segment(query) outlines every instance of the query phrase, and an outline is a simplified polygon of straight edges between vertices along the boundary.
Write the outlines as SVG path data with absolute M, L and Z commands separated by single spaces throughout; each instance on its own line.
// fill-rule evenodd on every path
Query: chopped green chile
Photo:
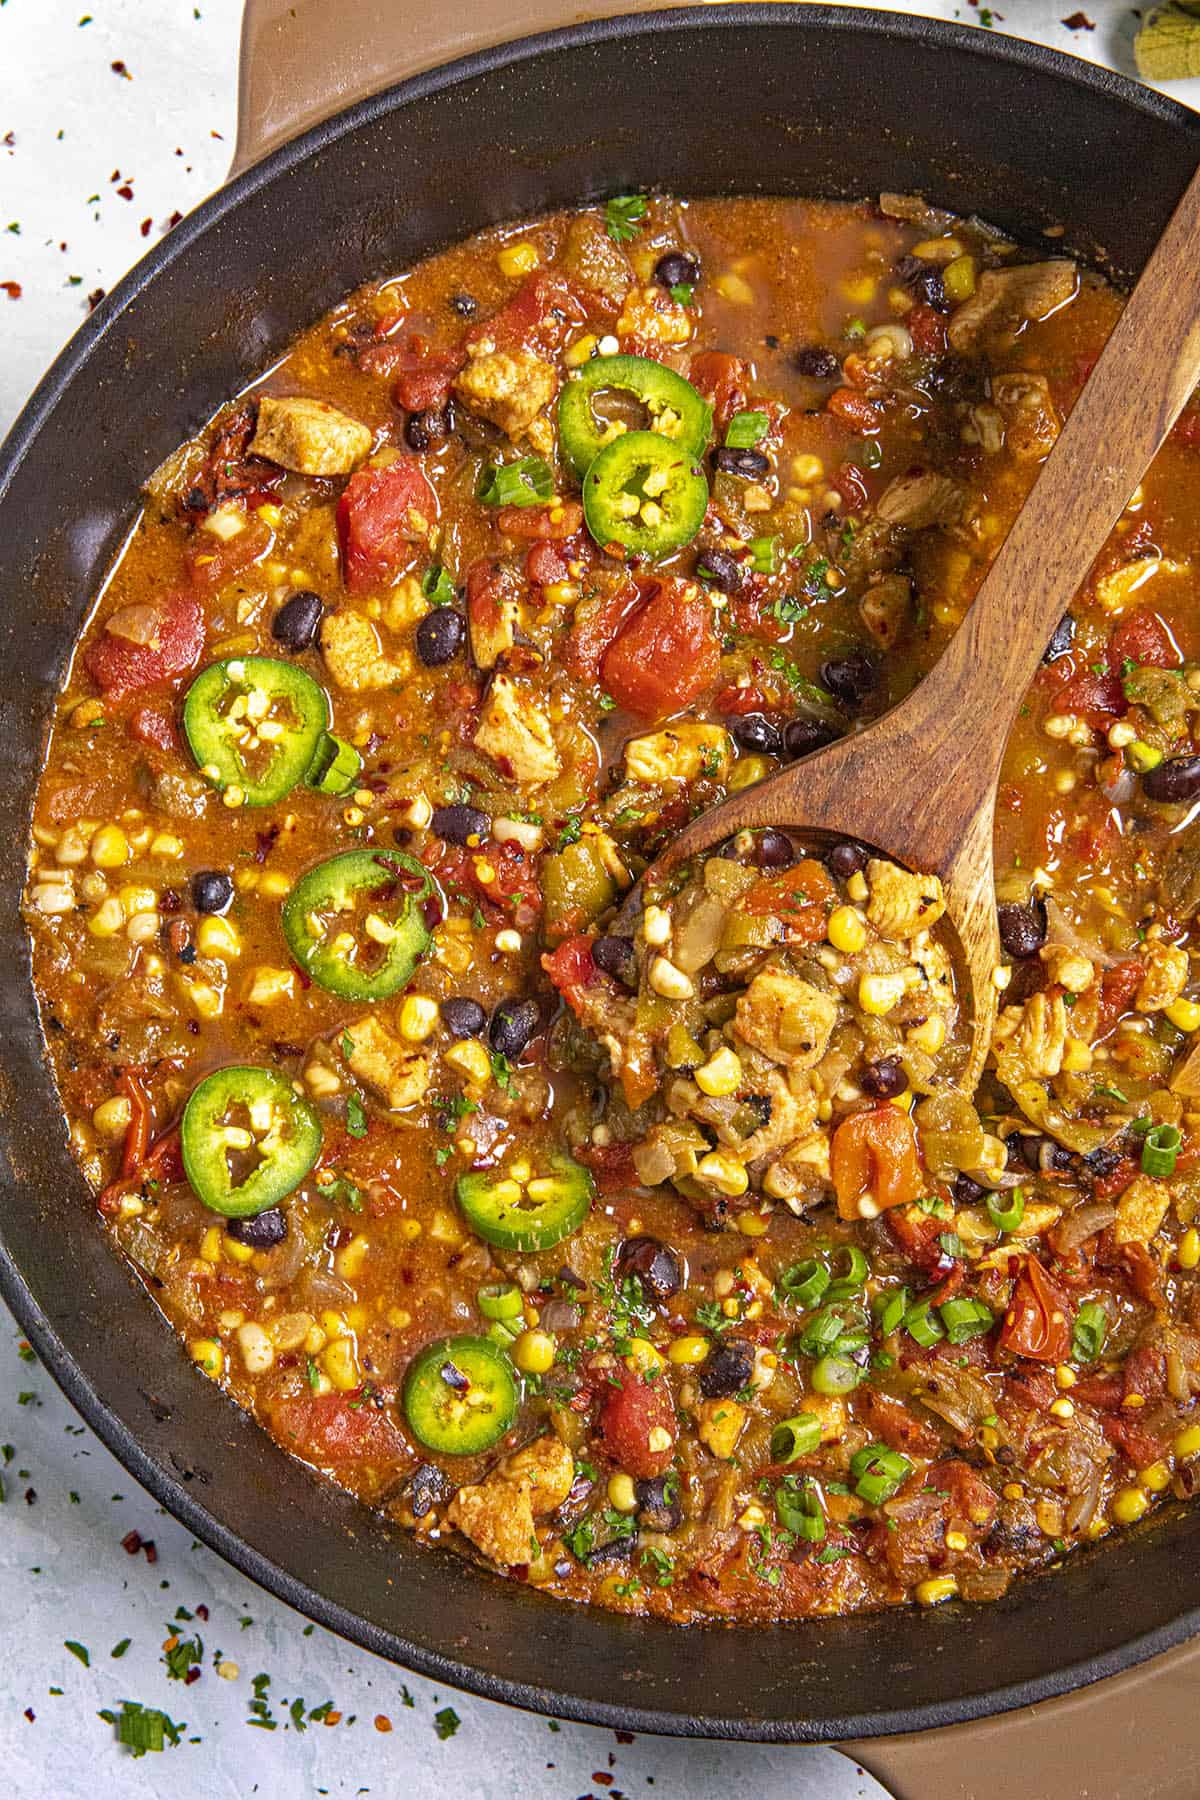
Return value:
M 183 727 L 190 750 L 203 776 L 223 792 L 230 803 L 263 808 L 283 799 L 310 770 L 329 723 L 329 698 L 310 676 L 292 664 L 261 656 L 232 657 L 210 665 L 191 683 L 183 706 Z
M 182 1114 L 180 1142 L 184 1171 L 199 1201 L 228 1218 L 248 1218 L 277 1205 L 299 1186 L 321 1155 L 322 1133 L 319 1117 L 283 1074 L 273 1069 L 234 1065 L 209 1074 L 193 1091 Z
M 284 935 L 294 960 L 318 985 L 343 999 L 366 1001 L 385 1000 L 408 982 L 432 940 L 421 906 L 433 893 L 433 883 L 423 866 L 402 852 L 350 851 L 318 865 L 298 880 L 283 905 L 281 919 Z

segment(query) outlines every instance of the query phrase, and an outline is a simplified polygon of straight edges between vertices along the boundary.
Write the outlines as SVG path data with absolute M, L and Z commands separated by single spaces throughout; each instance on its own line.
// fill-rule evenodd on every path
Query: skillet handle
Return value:
M 237 175 L 284 142 L 341 109 L 418 72 L 484 48 L 536 32 L 632 10 L 631 0 L 471 0 L 470 6 L 441 4 L 434 0 L 290 0 L 245 0 L 240 48 L 238 134 L 230 175 Z M 639 11 L 662 10 L 679 0 L 635 0 Z

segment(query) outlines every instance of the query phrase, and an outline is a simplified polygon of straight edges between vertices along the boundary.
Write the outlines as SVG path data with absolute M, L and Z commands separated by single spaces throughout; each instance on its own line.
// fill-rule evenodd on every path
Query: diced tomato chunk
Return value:
M 491 317 L 473 326 L 466 339 L 468 348 L 474 350 L 486 343 L 500 349 L 527 348 L 544 357 L 552 357 L 560 353 L 587 318 L 587 306 L 574 284 L 561 275 L 546 270 L 530 275 L 504 307 Z
M 829 904 L 835 897 L 834 887 L 822 865 L 813 858 L 802 858 L 790 868 L 757 881 L 738 899 L 737 910 L 759 917 L 768 916 L 777 917 L 783 922 L 786 941 L 793 944 L 809 944 L 819 942 L 825 935 Z
M 592 1172 L 601 1191 L 606 1194 L 623 1188 L 636 1187 L 639 1180 L 633 1159 L 631 1144 L 596 1145 L 588 1144 L 578 1148 L 574 1153 Z
M 1147 609 L 1141 609 L 1121 621 L 1112 632 L 1109 648 L 1109 661 L 1119 674 L 1128 660 L 1136 664 L 1170 669 L 1178 667 L 1181 659 L 1167 627 L 1159 615 Z
M 1129 1009 L 1145 974 L 1145 966 L 1138 959 L 1129 959 L 1104 971 L 1101 978 L 1100 995 L 1097 1023 L 1097 1037 L 1106 1034 Z
M 1109 1200 L 1115 1198 L 1131 1185 L 1140 1168 L 1140 1161 L 1133 1156 L 1122 1156 L 1114 1168 L 1108 1173 L 1097 1178 L 1093 1186 L 1093 1195 L 1096 1200 Z
M 167 595 L 156 603 L 162 619 L 153 642 L 142 644 L 105 632 L 85 651 L 84 662 L 89 674 L 108 695 L 116 700 L 141 689 L 167 682 L 189 671 L 198 660 L 205 640 L 204 615 L 199 601 L 193 591 L 183 589 Z
M 881 410 L 877 402 L 850 388 L 842 387 L 833 391 L 826 404 L 827 411 L 851 430 L 860 434 L 868 434 L 878 430 L 881 423 Z
M 642 590 L 633 579 L 622 577 L 613 580 L 605 577 L 601 582 L 585 590 L 577 608 L 563 648 L 563 658 L 568 669 L 580 679 L 595 682 L 599 679 L 601 662 L 625 621 L 642 598 Z
M 719 689 L 714 697 L 714 709 L 723 716 L 739 716 L 771 710 L 772 704 L 757 686 L 752 683 L 744 687 L 731 684 Z
M 689 380 L 713 406 L 714 432 L 722 437 L 732 415 L 746 407 L 749 366 L 743 358 L 714 350 L 704 350 L 692 356 L 689 368 Z
M 913 1122 L 907 1113 L 887 1102 L 847 1117 L 834 1132 L 831 1148 L 831 1173 L 837 1197 L 839 1217 L 851 1220 L 861 1217 L 864 1200 L 877 1212 L 914 1202 L 926 1187 Z
M 1016 1283 L 999 1339 L 999 1346 L 1011 1353 L 1043 1362 L 1057 1364 L 1069 1356 L 1071 1341 L 1071 1307 L 1065 1295 L 1036 1258 L 1030 1256 Z
M 677 1426 L 669 1385 L 664 1381 L 649 1383 L 628 1369 L 622 1368 L 606 1381 L 598 1423 L 599 1433 L 612 1460 L 628 1473 L 641 1480 L 662 1474 L 670 1465 L 674 1451 Z
M 321 1464 L 383 1463 L 404 1455 L 405 1445 L 390 1415 L 376 1407 L 362 1392 L 299 1396 L 276 1401 L 270 1408 L 273 1427 L 284 1446 L 308 1461 Z
M 386 465 L 361 469 L 351 477 L 337 507 L 337 525 L 346 587 L 352 592 L 388 584 L 407 560 L 411 544 L 426 539 L 439 513 L 437 497 L 414 456 L 400 456 Z
M 557 501 L 553 506 L 535 507 L 512 506 L 501 509 L 497 515 L 496 522 L 498 529 L 507 536 L 520 540 L 548 540 L 563 541 L 572 537 L 580 530 L 583 522 L 583 510 L 580 502 L 573 501 Z
M 931 1426 L 916 1418 L 901 1401 L 885 1394 L 867 1389 L 864 1393 L 867 1422 L 872 1434 L 894 1451 L 930 1457 L 937 1455 L 942 1442 Z
M 178 740 L 173 721 L 168 713 L 154 707 L 143 707 L 134 712 L 129 719 L 128 732 L 136 741 L 165 752 L 178 748 Z
M 641 718 L 656 719 L 680 711 L 697 699 L 719 676 L 720 658 L 710 602 L 691 584 L 675 578 L 663 578 L 642 606 L 626 621 L 600 663 L 603 684 L 616 702 Z
M 547 540 L 535 540 L 527 553 L 524 566 L 526 577 L 532 585 L 544 586 L 565 581 L 569 574 L 569 561 L 567 552 L 563 547 Z
M 886 1222 L 902 1253 L 911 1261 L 927 1271 L 932 1271 L 943 1258 L 939 1238 L 948 1225 L 933 1213 L 926 1212 L 914 1206 L 907 1206 L 890 1211 L 887 1215 Z
M 445 405 L 453 379 L 465 362 L 464 352 L 458 348 L 438 350 L 424 333 L 409 333 L 367 346 L 357 354 L 358 367 L 368 372 L 396 376 L 393 395 L 397 405 L 407 411 L 420 412 L 439 409 Z
M 214 593 L 265 555 L 272 542 L 272 535 L 261 519 L 252 516 L 234 537 L 224 540 L 203 529 L 196 530 L 189 543 L 186 555 L 191 585 L 198 594 Z
M 1120 675 L 1112 670 L 1099 675 L 1090 669 L 1072 677 L 1059 692 L 1055 701 L 1055 710 L 1062 714 L 1069 714 L 1084 719 L 1094 730 L 1106 729 L 1113 721 L 1126 713 L 1128 705 Z
M 916 305 L 906 316 L 905 322 L 912 337 L 915 350 L 921 355 L 938 355 L 945 351 L 947 345 L 945 319 L 932 307 L 925 305 Z
M 592 938 L 580 935 L 566 938 L 551 954 L 542 955 L 542 966 L 554 987 L 563 997 L 574 1012 L 579 1013 L 585 991 L 599 982 L 601 977 L 592 957 Z
M 519 929 L 526 929 L 535 923 L 542 910 L 543 899 L 535 863 L 529 853 L 513 842 L 490 843 L 478 849 L 447 847 L 436 866 L 439 877 L 449 892 L 458 886 L 508 916 Z

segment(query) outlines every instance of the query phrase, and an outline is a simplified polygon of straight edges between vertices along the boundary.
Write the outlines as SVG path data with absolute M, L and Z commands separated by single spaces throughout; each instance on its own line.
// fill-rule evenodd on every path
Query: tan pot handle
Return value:
M 415 0 L 284 0 L 245 0 L 240 53 L 238 132 L 231 173 L 238 174 L 279 145 L 337 111 L 408 76 L 494 44 L 570 24 L 632 11 L 661 10 L 681 0 L 469 0 L 469 4 L 417 4 Z

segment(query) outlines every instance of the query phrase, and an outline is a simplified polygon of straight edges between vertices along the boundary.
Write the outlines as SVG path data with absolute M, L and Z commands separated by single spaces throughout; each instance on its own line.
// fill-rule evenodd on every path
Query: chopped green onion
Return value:
M 830 1282 L 830 1274 L 824 1264 L 814 1257 L 791 1266 L 780 1276 L 780 1285 L 788 1299 L 805 1312 L 818 1304 Z
M 786 1464 L 817 1449 L 821 1441 L 821 1422 L 814 1414 L 801 1413 L 778 1423 L 772 1431 L 770 1439 L 770 1455 L 773 1463 Z
M 514 1318 L 523 1313 L 523 1297 L 520 1289 L 513 1283 L 485 1285 L 478 1290 L 477 1299 L 481 1314 L 491 1320 L 505 1320 Z
M 826 1523 L 818 1490 L 810 1478 L 798 1483 L 795 1477 L 788 1477 L 775 1489 L 774 1500 L 776 1514 L 782 1527 L 793 1534 L 810 1542 L 822 1542 L 826 1533 Z
M 929 1347 L 942 1339 L 945 1334 L 944 1329 L 932 1313 L 928 1300 L 916 1304 L 909 1308 L 904 1317 L 904 1328 L 922 1347 Z
M 874 1443 L 862 1448 L 853 1455 L 850 1464 L 850 1473 L 855 1482 L 855 1493 L 870 1504 L 877 1505 L 891 1497 L 912 1471 L 912 1464 L 906 1457 L 882 1444 Z
M 421 579 L 421 590 L 424 597 L 435 607 L 452 604 L 456 597 L 455 586 L 445 568 L 439 564 L 435 564 L 426 570 Z
M 814 1364 L 810 1378 L 813 1390 L 824 1396 L 835 1396 L 849 1393 L 861 1383 L 865 1372 L 859 1365 L 845 1357 L 826 1355 Z
M 804 1354 L 816 1356 L 832 1348 L 842 1334 L 845 1326 L 843 1314 L 828 1306 L 821 1308 L 806 1324 L 797 1339 L 797 1346 Z
M 543 457 L 527 456 L 511 463 L 494 463 L 484 473 L 477 491 L 477 498 L 485 505 L 500 507 L 511 506 L 531 506 L 549 501 L 554 492 L 553 474 Z
M 865 1286 L 871 1268 L 864 1253 L 856 1244 L 846 1244 L 835 1253 L 835 1268 L 838 1258 L 844 1258 L 846 1263 L 845 1271 L 840 1273 L 828 1289 L 826 1296 L 827 1301 L 833 1303 L 846 1300 L 858 1292 Z
M 960 1297 L 948 1300 L 939 1308 L 940 1316 L 950 1343 L 956 1345 L 961 1344 L 990 1330 L 995 1323 L 994 1314 L 985 1303 L 977 1299 Z
M 1106 1311 L 1100 1303 L 1093 1301 L 1083 1303 L 1078 1309 L 1074 1323 L 1071 1352 L 1073 1360 L 1083 1363 L 1092 1362 L 1099 1357 L 1107 1335 L 1109 1323 Z
M 503 1350 L 510 1350 L 523 1327 L 523 1320 L 519 1322 L 512 1319 L 495 1319 L 490 1323 L 487 1334 L 488 1338 Z
M 1130 1121 L 1126 1128 L 1133 1135 L 1144 1138 L 1154 1129 L 1154 1119 L 1149 1115 L 1136 1118 Z
M 605 219 L 608 235 L 616 243 L 629 242 L 636 236 L 638 223 L 646 216 L 648 202 L 645 195 L 620 195 L 609 199 L 605 208 Z
M 742 411 L 734 414 L 729 421 L 725 437 L 725 446 L 733 448 L 749 448 L 759 442 L 769 432 L 770 424 L 768 413 L 761 411 Z
M 694 285 L 689 283 L 678 283 L 672 285 L 669 289 L 670 298 L 677 304 L 686 307 L 691 305 L 694 293 Z
M 939 1234 L 938 1243 L 943 1254 L 950 1258 L 961 1258 L 965 1253 L 964 1246 L 962 1240 L 956 1232 L 949 1231 Z
M 778 564 L 778 547 L 781 540 L 777 534 L 753 538 L 749 544 L 751 555 L 750 567 L 754 572 L 765 575 L 775 574 Z
M 899 1328 L 910 1305 L 910 1297 L 906 1286 L 887 1293 L 876 1296 L 877 1323 L 881 1334 L 886 1337 L 890 1335 Z
M 844 330 L 845 339 L 855 340 L 866 337 L 866 324 L 860 317 L 851 317 L 846 323 Z
M 993 1224 L 1003 1233 L 1010 1233 L 1016 1230 L 1023 1220 L 1025 1211 L 1025 1197 L 1022 1189 L 1018 1187 L 1013 1189 L 1006 1203 L 999 1195 L 989 1195 L 986 1201 L 986 1209 Z
M 1152 1129 L 1145 1137 L 1141 1155 L 1141 1167 L 1144 1173 L 1153 1177 L 1162 1178 L 1174 1175 L 1178 1153 L 1182 1142 L 1179 1129 L 1175 1125 L 1161 1124 Z

